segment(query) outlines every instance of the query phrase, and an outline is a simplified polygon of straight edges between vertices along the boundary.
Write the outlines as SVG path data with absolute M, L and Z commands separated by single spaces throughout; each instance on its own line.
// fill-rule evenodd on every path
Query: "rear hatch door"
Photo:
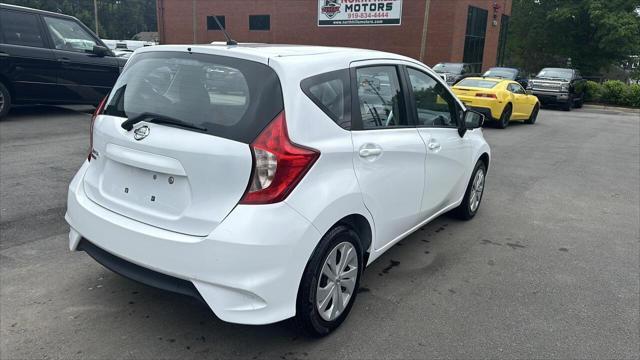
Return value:
M 252 169 L 252 156 L 249 144 L 272 119 L 283 109 L 282 94 L 278 77 L 270 67 L 253 61 L 214 55 L 167 51 L 142 52 L 132 58 L 109 96 L 104 113 L 96 119 L 93 135 L 93 157 L 84 179 L 84 191 L 92 201 L 114 212 L 141 222 L 168 230 L 191 235 L 206 236 L 229 214 L 241 199 L 248 185 Z M 193 127 L 155 122 L 153 116 L 146 117 L 128 131 L 121 126 L 124 121 L 145 113 L 151 113 L 178 120 Z

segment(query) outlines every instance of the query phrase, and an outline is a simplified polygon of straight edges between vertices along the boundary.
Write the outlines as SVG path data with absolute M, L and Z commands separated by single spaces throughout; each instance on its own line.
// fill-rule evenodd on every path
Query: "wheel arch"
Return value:
M 487 172 L 488 172 L 490 164 L 490 156 L 487 152 L 483 152 L 478 159 L 478 161 L 483 161 L 486 167 Z
M 1 83 L 6 87 L 9 92 L 13 102 L 16 97 L 15 94 L 15 89 L 14 89 L 12 84 L 7 77 L 2 74 L 0 74 L 0 83 Z
M 344 217 L 335 223 L 332 227 L 340 224 L 344 224 L 348 226 L 358 233 L 360 238 L 363 251 L 364 261 L 365 265 L 367 263 L 371 249 L 373 241 L 373 229 L 367 218 L 360 214 L 352 214 Z

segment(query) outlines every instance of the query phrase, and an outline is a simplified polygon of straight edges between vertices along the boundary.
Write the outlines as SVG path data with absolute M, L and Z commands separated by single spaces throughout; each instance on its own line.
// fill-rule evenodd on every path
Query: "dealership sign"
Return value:
M 401 25 L 402 7 L 402 0 L 318 0 L 318 26 L 370 26 Z

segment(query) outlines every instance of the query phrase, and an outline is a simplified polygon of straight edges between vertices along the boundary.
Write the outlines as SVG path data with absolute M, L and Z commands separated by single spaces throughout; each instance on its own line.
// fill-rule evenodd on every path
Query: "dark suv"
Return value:
M 586 81 L 580 74 L 579 70 L 564 68 L 544 68 L 534 78 L 529 81 L 529 88 L 538 98 L 542 105 L 553 104 L 560 104 L 564 110 L 570 111 L 572 107 L 581 108 L 584 100 Z
M 473 71 L 473 67 L 471 64 L 463 63 L 437 63 L 433 68 L 434 71 L 439 74 L 444 79 L 447 84 L 451 86 L 463 79 L 467 77 L 472 77 L 481 75 L 478 73 Z
M 6 114 L 12 104 L 96 104 L 110 91 L 127 59 L 117 58 L 92 31 L 77 19 L 70 16 L 12 5 L 0 4 L 0 118 Z
M 522 70 L 517 68 L 499 67 L 493 67 L 488 70 L 481 76 L 486 77 L 512 80 L 518 82 L 523 88 L 528 89 L 528 81 L 526 73 Z

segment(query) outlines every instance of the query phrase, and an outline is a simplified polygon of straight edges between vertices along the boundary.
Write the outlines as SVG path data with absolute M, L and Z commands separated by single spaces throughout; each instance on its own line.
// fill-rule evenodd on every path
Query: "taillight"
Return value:
M 497 98 L 496 94 L 490 93 L 476 93 L 475 96 L 477 97 L 488 98 L 497 99 Z
M 260 134 L 251 145 L 253 157 L 253 170 L 248 188 L 240 202 L 242 204 L 267 204 L 279 202 L 285 199 L 315 162 L 320 155 L 318 151 L 295 144 L 290 141 L 287 131 L 285 113 L 281 112 Z
M 104 98 L 103 98 L 97 107 L 95 111 L 92 116 L 90 124 L 90 140 L 89 152 L 87 158 L 88 162 L 92 160 L 92 157 L 95 158 L 93 154 L 93 130 L 96 117 L 101 114 L 103 110 L 108 96 Z

